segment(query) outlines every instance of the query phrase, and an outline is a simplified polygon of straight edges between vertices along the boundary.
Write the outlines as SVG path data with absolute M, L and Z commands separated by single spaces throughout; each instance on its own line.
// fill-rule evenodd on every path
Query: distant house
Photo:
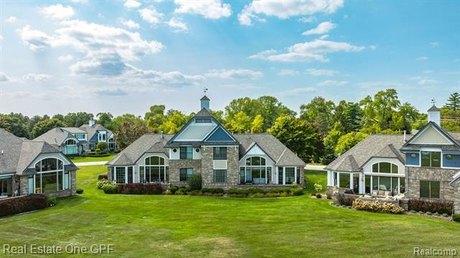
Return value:
M 326 167 L 328 173 L 327 188 L 336 187 L 352 190 L 360 194 L 385 195 L 404 194 L 404 198 L 413 199 L 454 201 L 456 214 L 460 212 L 460 133 L 446 132 L 440 125 L 440 110 L 434 105 L 428 111 L 428 124 L 414 135 L 371 135 L 340 156 Z
M 44 141 L 34 140 L 28 140 L 18 137 L 0 128 L 0 197 L 5 197 L 41 193 L 61 197 L 75 194 L 76 190 L 76 166 L 60 151 Z
M 178 186 L 186 185 L 187 179 L 194 174 L 198 173 L 202 174 L 203 187 L 213 188 L 223 188 L 253 186 L 273 187 L 297 184 L 303 185 L 305 162 L 273 136 L 268 134 L 232 134 L 216 119 L 209 112 L 209 98 L 205 96 L 201 99 L 201 109 L 176 135 L 147 134 L 141 137 L 108 162 L 109 171 L 108 175 L 109 179 L 121 183 L 144 182 L 142 183 L 159 182 L 170 183 Z
M 109 151 L 116 151 L 117 147 L 113 137 L 113 133 L 109 130 L 100 125 L 95 124 L 94 120 L 90 120 L 88 124 L 80 126 L 79 128 L 75 127 L 62 127 L 54 128 L 34 139 L 37 140 L 42 140 L 47 142 L 60 150 L 67 155 L 80 155 L 85 152 L 94 151 L 98 142 L 107 142 Z

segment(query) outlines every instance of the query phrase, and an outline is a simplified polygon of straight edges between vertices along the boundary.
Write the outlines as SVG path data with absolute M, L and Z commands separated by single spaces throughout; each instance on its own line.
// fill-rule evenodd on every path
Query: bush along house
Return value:
M 460 213 L 460 133 L 447 132 L 440 125 L 440 109 L 433 105 L 428 111 L 428 123 L 414 135 L 371 135 L 340 156 L 326 167 L 328 175 L 327 183 L 329 192 L 339 189 L 346 190 L 362 195 L 387 196 L 399 195 L 400 199 L 407 200 L 413 200 L 450 202 L 454 203 L 454 213 Z
M 44 141 L 32 140 L 27 140 L 16 136 L 0 128 L 0 198 L 5 198 L 13 196 L 20 196 L 32 194 L 44 194 L 59 197 L 69 196 L 76 193 L 76 173 L 77 167 L 60 151 Z
M 141 137 L 108 162 L 108 179 L 120 183 L 149 183 L 160 182 L 180 186 L 186 186 L 188 178 L 197 173 L 201 173 L 203 188 L 230 188 L 251 186 L 268 187 L 287 186 L 296 184 L 303 185 L 305 163 L 295 154 L 273 136 L 268 134 L 230 134 L 222 124 L 210 114 L 209 104 L 211 100 L 205 95 L 201 100 L 201 110 L 183 126 L 176 135 L 148 134 Z

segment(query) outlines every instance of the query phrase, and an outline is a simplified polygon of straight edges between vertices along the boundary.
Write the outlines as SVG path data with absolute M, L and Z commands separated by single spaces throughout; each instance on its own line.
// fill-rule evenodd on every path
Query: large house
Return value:
M 27 140 L 16 136 L 0 128 L 0 198 L 15 196 L 39 193 L 60 197 L 72 195 L 76 193 L 76 166 L 61 152 L 46 142 L 35 140 Z
M 101 125 L 96 124 L 94 120 L 90 120 L 88 124 L 83 125 L 79 127 L 60 127 L 54 128 L 41 135 L 35 139 L 45 141 L 57 148 L 67 155 L 80 155 L 85 152 L 95 151 L 98 142 L 107 142 L 109 151 L 116 151 L 117 147 L 114 141 L 112 132 Z
M 456 213 L 460 213 L 460 133 L 453 133 L 445 131 L 440 125 L 440 110 L 434 105 L 428 111 L 428 124 L 414 135 L 371 135 L 340 156 L 326 167 L 328 175 L 327 183 L 329 191 L 335 187 L 349 189 L 358 194 L 383 195 L 393 195 L 404 194 L 404 198 L 411 199 L 438 200 L 453 201 Z
M 147 134 L 141 137 L 121 152 L 108 163 L 109 170 L 108 175 L 109 179 L 121 183 L 138 183 L 161 182 L 181 186 L 186 184 L 188 178 L 196 173 L 202 173 L 203 187 L 212 188 L 223 188 L 253 186 L 283 186 L 297 184 L 303 185 L 305 163 L 295 154 L 273 136 L 268 134 L 232 134 L 216 119 L 209 112 L 209 98 L 205 96 L 201 99 L 201 110 L 185 125 L 175 135 Z

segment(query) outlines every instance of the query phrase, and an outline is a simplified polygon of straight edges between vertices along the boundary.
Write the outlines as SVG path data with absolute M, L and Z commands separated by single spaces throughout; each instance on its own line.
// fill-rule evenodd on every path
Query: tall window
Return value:
M 440 167 L 441 165 L 441 152 L 434 152 L 422 151 L 421 154 L 421 166 L 424 167 Z
M 180 171 L 180 181 L 187 181 L 193 174 L 193 169 L 191 168 L 181 168 Z
M 377 173 L 398 173 L 398 166 L 395 164 L 387 162 L 379 162 L 381 163 L 377 163 L 373 164 L 372 168 L 372 172 Z
M 252 157 L 248 157 L 245 161 L 245 166 L 240 167 L 240 183 L 245 184 L 269 184 L 272 179 L 272 167 L 267 166 L 265 157 L 254 156 Z
M 225 183 L 227 180 L 227 170 L 213 170 L 213 182 L 216 183 Z
M 440 182 L 438 181 L 422 181 L 421 179 L 420 184 L 420 197 L 423 198 L 440 198 Z
M 180 159 L 183 160 L 191 160 L 193 157 L 193 150 L 192 146 L 187 146 L 183 147 L 180 147 Z
M 65 143 L 65 145 L 76 145 L 77 144 L 75 140 L 71 139 L 68 139 Z
M 213 160 L 227 160 L 227 147 L 214 147 L 213 150 Z
M 139 166 L 140 178 L 141 183 L 161 182 L 169 182 L 169 171 L 168 167 L 165 163 L 165 158 L 158 156 L 151 156 L 144 159 L 144 166 Z
M 37 173 L 35 176 L 35 193 L 50 193 L 66 189 L 68 188 L 64 187 L 70 185 L 70 182 L 64 182 L 64 166 L 62 161 L 58 159 L 54 158 L 48 158 L 40 161 L 35 164 L 35 169 Z M 70 180 L 69 175 L 65 179 Z

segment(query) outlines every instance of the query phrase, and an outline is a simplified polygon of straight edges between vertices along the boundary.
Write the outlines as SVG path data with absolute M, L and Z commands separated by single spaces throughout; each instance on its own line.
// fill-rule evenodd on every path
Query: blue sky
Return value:
M 152 104 L 160 104 L 189 113 L 198 110 L 203 88 L 209 88 L 208 95 L 211 99 L 211 108 L 222 109 L 234 98 L 247 96 L 255 98 L 264 95 L 272 95 L 297 112 L 301 104 L 307 103 L 317 95 L 336 101 L 343 99 L 356 101 L 385 88 L 397 88 L 401 102 L 411 102 L 421 111 L 426 111 L 433 97 L 442 106 L 451 92 L 460 91 L 460 2 L 453 0 L 436 1 L 292 0 L 229 1 L 223 0 L 72 0 L 62 1 L 2 0 L 0 4 L 0 113 L 21 112 L 28 115 L 64 113 L 77 111 L 143 114 Z

